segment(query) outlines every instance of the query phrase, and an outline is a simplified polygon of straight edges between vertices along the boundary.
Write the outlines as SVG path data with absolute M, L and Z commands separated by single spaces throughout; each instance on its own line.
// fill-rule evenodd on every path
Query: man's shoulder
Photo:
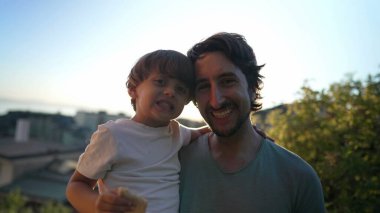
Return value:
M 271 159 L 272 158 L 284 167 L 297 172 L 302 173 L 312 173 L 314 174 L 315 172 L 311 165 L 299 155 L 293 152 L 278 144 L 276 144 L 271 141 L 267 139 L 266 140 L 266 154 L 270 154 Z
M 201 146 L 203 144 L 208 143 L 208 138 L 210 133 L 206 133 L 193 140 L 193 141 L 189 146 L 191 145 L 196 146 Z
M 192 150 L 206 149 L 204 148 L 208 147 L 208 133 L 207 133 L 200 136 L 196 139 L 194 140 L 189 144 L 185 146 L 183 146 L 182 150 L 181 148 L 181 152 L 192 152 Z
M 299 160 L 303 160 L 299 155 L 295 153 L 290 150 L 289 150 L 283 146 L 279 144 L 275 143 L 272 141 L 268 139 L 263 139 L 265 144 L 266 148 L 267 149 L 278 156 L 284 158 L 288 158 L 293 159 L 297 161 Z

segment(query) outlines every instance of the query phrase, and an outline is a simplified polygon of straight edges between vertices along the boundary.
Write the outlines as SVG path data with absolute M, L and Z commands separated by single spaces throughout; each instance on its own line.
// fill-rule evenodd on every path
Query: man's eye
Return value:
M 196 85 L 196 90 L 199 91 L 205 90 L 210 87 L 209 86 L 209 85 L 205 83 L 201 83 Z
M 220 85 L 226 86 L 230 86 L 234 85 L 237 81 L 236 79 L 232 78 L 225 78 L 227 79 L 222 79 L 220 83 L 222 84 Z

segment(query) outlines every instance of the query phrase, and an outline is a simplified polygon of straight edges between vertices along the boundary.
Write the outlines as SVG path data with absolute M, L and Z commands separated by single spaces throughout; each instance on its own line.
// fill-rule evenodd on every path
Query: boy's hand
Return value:
M 196 139 L 202 135 L 207 133 L 212 131 L 211 130 L 208 126 L 201 126 L 203 127 L 194 128 L 190 128 L 191 132 L 191 138 L 190 142 L 194 141 Z
M 98 180 L 99 194 L 95 204 L 97 212 L 97 213 L 110 212 L 121 212 L 119 213 L 131 212 L 135 209 L 135 205 L 128 199 L 118 194 L 117 189 L 110 190 L 103 182 L 102 180 Z
M 205 125 L 207 126 L 203 126 L 198 129 L 198 130 L 201 136 L 202 135 L 212 131 L 209 126 Z
M 118 195 L 128 199 L 129 201 L 133 203 L 134 207 L 133 213 L 145 213 L 147 206 L 147 200 L 144 198 L 128 190 L 127 188 L 120 187 L 117 189 L 117 193 Z

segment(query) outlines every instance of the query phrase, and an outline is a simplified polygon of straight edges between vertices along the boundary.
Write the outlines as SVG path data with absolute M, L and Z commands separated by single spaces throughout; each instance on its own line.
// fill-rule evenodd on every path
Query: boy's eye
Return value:
M 182 86 L 178 86 L 176 89 L 178 93 L 184 95 L 188 93 L 188 89 L 187 88 Z
M 153 81 L 155 82 L 154 83 L 159 86 L 164 86 L 166 82 L 164 79 L 157 79 Z

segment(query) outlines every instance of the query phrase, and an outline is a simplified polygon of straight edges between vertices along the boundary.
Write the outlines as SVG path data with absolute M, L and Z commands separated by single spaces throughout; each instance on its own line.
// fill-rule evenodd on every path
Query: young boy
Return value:
M 180 165 L 177 154 L 180 148 L 203 133 L 209 132 L 208 128 L 192 129 L 186 128 L 173 119 L 179 116 L 185 106 L 192 98 L 194 82 L 194 74 L 192 64 L 186 56 L 173 50 L 157 50 L 141 57 L 129 74 L 127 85 L 132 105 L 136 113 L 132 119 L 119 119 L 115 121 L 111 121 L 99 126 L 97 131 L 92 135 L 91 140 L 84 153 L 80 156 L 76 170 L 68 183 L 66 194 L 69 201 L 79 212 L 126 212 L 134 210 L 136 203 L 119 195 L 116 188 L 121 186 L 126 188 L 140 196 L 145 198 L 148 202 L 147 212 L 154 212 L 177 213 L 179 204 L 179 177 Z M 101 193 L 93 190 L 98 180 L 109 188 Z

